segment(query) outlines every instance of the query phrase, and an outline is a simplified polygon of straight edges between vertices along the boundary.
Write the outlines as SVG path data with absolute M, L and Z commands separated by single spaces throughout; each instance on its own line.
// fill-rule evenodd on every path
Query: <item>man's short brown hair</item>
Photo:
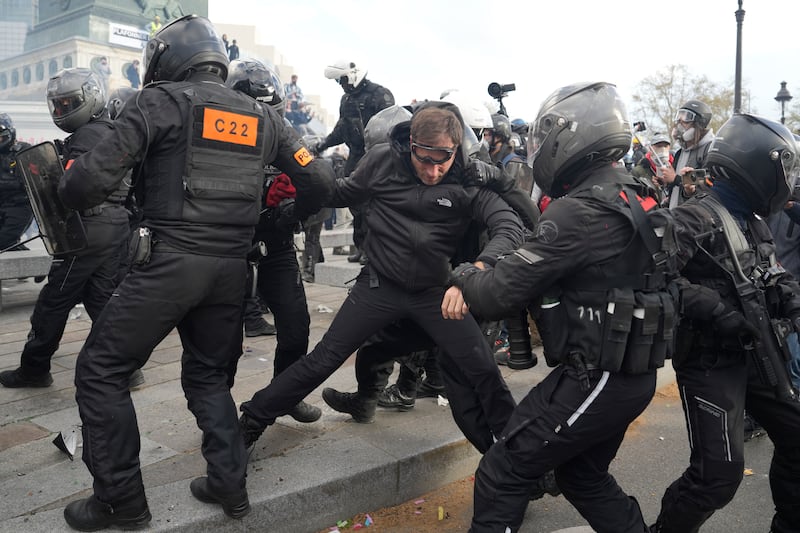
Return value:
M 432 141 L 442 134 L 447 135 L 453 142 L 454 146 L 458 147 L 461 143 L 463 134 L 463 127 L 456 115 L 452 112 L 446 109 L 435 107 L 426 107 L 414 113 L 411 123 L 411 137 L 417 142 L 425 144 Z

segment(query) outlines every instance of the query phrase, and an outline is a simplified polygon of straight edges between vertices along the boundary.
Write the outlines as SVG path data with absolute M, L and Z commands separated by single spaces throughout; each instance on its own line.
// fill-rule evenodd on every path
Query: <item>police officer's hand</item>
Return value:
M 721 301 L 712 313 L 712 321 L 717 330 L 724 335 L 737 336 L 749 335 L 756 339 L 760 339 L 760 333 L 756 326 L 748 321 L 743 314 L 724 303 Z
M 467 168 L 465 174 L 468 180 L 468 181 L 482 185 L 489 184 L 496 181 L 502 177 L 503 173 L 500 168 L 492 164 L 487 163 L 478 159 L 472 159 Z
M 310 146 L 309 149 L 313 155 L 317 156 L 319 155 L 327 149 L 327 146 L 324 141 L 320 141 L 322 142 L 315 143 Z
M 445 292 L 441 306 L 442 314 L 444 319 L 462 320 L 469 311 L 469 308 L 464 300 L 461 290 L 458 287 L 452 286 Z
M 450 284 L 456 286 L 461 287 L 464 279 L 469 276 L 482 269 L 470 262 L 464 262 L 456 267 L 451 274 L 450 279 Z
M 278 230 L 289 230 L 294 231 L 299 222 L 295 215 L 295 198 L 284 198 L 275 209 L 276 213 L 275 220 L 275 225 Z

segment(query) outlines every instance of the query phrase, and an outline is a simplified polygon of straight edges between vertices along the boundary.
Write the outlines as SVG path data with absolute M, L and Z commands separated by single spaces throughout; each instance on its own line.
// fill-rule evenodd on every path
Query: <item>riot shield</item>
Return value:
M 16 153 L 17 170 L 21 173 L 35 217 L 39 226 L 40 234 L 47 250 L 52 256 L 81 250 L 87 246 L 86 232 L 79 214 L 75 211 L 65 207 L 58 196 L 57 191 L 58 184 L 64 172 L 60 159 L 53 142 L 44 142 Z

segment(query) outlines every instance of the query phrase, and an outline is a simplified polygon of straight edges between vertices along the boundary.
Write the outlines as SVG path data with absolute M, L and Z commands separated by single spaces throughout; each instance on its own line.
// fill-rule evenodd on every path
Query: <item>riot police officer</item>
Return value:
M 255 242 L 264 242 L 267 253 L 258 259 L 257 293 L 273 313 L 277 332 L 277 340 L 274 362 L 274 375 L 278 374 L 307 353 L 310 325 L 307 301 L 294 246 L 294 228 L 298 223 L 293 211 L 298 200 L 296 195 L 285 194 L 284 190 L 293 190 L 294 186 L 287 175 L 275 172 L 273 167 L 265 184 L 261 214 L 254 237 Z M 275 70 L 255 59 L 233 60 L 230 65 L 226 85 L 235 90 L 242 92 L 271 107 L 283 118 L 285 110 L 284 86 Z M 288 414 L 300 422 L 308 423 L 319 420 L 322 410 L 301 400 Z M 289 186 L 283 187 L 285 181 Z
M 348 146 L 349 152 L 344 171 L 345 175 L 349 176 L 365 153 L 364 130 L 369 120 L 379 111 L 393 105 L 395 101 L 392 92 L 384 87 L 367 79 L 367 68 L 352 61 L 340 60 L 325 68 L 324 74 L 326 78 L 336 80 L 341 86 L 344 93 L 340 101 L 339 118 L 331 133 L 313 149 L 319 154 L 329 147 L 344 143 Z M 363 214 L 357 205 L 350 208 L 353 215 L 353 240 L 356 250 L 347 259 L 351 262 L 366 262 L 362 248 L 367 229 L 363 222 Z
M 8 114 L 0 112 L 0 251 L 13 247 L 19 243 L 20 237 L 34 218 L 23 182 L 15 172 L 15 154 L 31 145 L 16 140 L 16 130 L 12 120 Z M 18 249 L 25 249 L 24 245 L 18 245 Z
M 732 500 L 741 481 L 745 464 L 743 438 L 744 410 L 765 428 L 775 447 L 769 477 L 775 509 L 770 531 L 776 533 L 800 532 L 800 405 L 790 382 L 783 355 L 768 347 L 776 347 L 776 340 L 785 345 L 785 336 L 800 325 L 800 285 L 775 262 L 775 247 L 764 217 L 782 211 L 793 189 L 789 181 L 797 176 L 800 153 L 791 133 L 779 123 L 749 114 L 734 115 L 721 129 L 704 160 L 714 183 L 668 213 L 673 217 L 682 257 L 686 257 L 680 294 L 683 316 L 678 327 L 676 350 L 672 360 L 684 409 L 692 453 L 686 471 L 666 489 L 657 521 L 650 531 L 661 533 L 696 533 L 710 516 Z M 766 524 L 754 525 L 746 530 L 766 530 Z
M 18 369 L 0 372 L 0 382 L 6 387 L 49 387 L 53 381 L 50 372 L 52 355 L 57 351 L 71 308 L 82 302 L 93 322 L 97 320 L 116 286 L 122 246 L 129 234 L 128 215 L 124 205 L 128 188 L 124 187 L 107 190 L 92 203 L 81 206 L 80 215 L 86 229 L 87 247 L 79 251 L 56 255 L 49 270 L 47 282 L 39 293 L 31 319 L 31 329 L 22 352 Z M 47 100 L 52 118 L 56 126 L 70 134 L 63 142 L 62 157 L 67 167 L 76 158 L 90 149 L 113 127 L 105 108 L 106 101 L 99 82 L 90 69 L 76 68 L 61 71 L 48 81 Z
M 81 209 L 100 200 L 134 168 L 133 186 L 144 217 L 132 244 L 132 267 L 94 326 L 78 357 L 76 368 L 77 401 L 82 422 L 83 458 L 94 479 L 92 497 L 70 503 L 63 512 L 70 527 L 81 530 L 96 530 L 112 526 L 137 528 L 151 521 L 139 464 L 139 433 L 126 379 L 147 361 L 153 349 L 176 326 L 183 346 L 182 385 L 190 408 L 203 434 L 201 450 L 208 464 L 207 475 L 191 481 L 190 490 L 199 501 L 220 504 L 227 515 L 238 519 L 250 511 L 245 481 L 247 459 L 228 382 L 231 359 L 240 353 L 242 301 L 244 297 L 247 260 L 260 207 L 264 165 L 269 163 L 291 173 L 306 202 L 297 201 L 294 214 L 301 218 L 320 207 L 313 202 L 330 194 L 333 176 L 293 137 L 275 111 L 224 85 L 229 62 L 222 42 L 209 19 L 189 14 L 163 27 L 145 46 L 144 87 L 116 120 L 116 127 L 66 171 L 58 190 L 65 205 Z
M 488 318 L 504 316 L 538 298 L 542 309 L 538 324 L 548 365 L 556 367 L 518 404 L 503 432 L 481 460 L 475 478 L 473 533 L 516 531 L 521 524 L 534 480 L 553 468 L 561 492 L 598 533 L 641 533 L 647 530 L 637 502 L 622 491 L 608 471 L 629 424 L 645 409 L 655 390 L 656 368 L 663 365 L 673 311 L 654 257 L 662 246 L 646 222 L 646 213 L 656 202 L 625 172 L 612 166 L 630 148 L 631 129 L 625 108 L 613 84 L 587 83 L 560 88 L 544 101 L 529 136 L 534 178 L 544 192 L 555 199 L 543 213 L 533 238 L 490 269 L 482 270 L 472 264 L 461 265 L 453 274 L 472 310 Z M 652 330 L 643 332 L 635 311 Z

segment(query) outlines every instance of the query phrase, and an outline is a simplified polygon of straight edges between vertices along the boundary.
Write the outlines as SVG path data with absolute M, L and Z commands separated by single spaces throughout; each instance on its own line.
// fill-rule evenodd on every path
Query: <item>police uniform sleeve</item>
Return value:
M 499 257 L 516 249 L 523 242 L 523 229 L 520 219 L 507 203 L 495 193 L 487 189 L 483 188 L 478 190 L 473 203 L 473 217 L 487 229 L 489 240 L 477 257 L 476 261 L 480 261 L 491 266 L 495 265 Z
M 75 209 L 85 209 L 99 204 L 118 188 L 130 169 L 134 167 L 141 161 L 149 146 L 159 143 L 171 133 L 182 130 L 182 116 L 176 103 L 158 88 L 146 88 L 138 93 L 134 105 L 126 106 L 126 110 L 115 121 L 114 128 L 109 130 L 90 150 L 74 159 L 59 183 L 58 194 L 66 206 Z
M 392 92 L 386 88 L 382 86 L 377 86 L 380 88 L 376 91 L 374 104 L 376 109 L 375 113 L 392 106 L 395 105 L 395 100 Z
M 273 132 L 276 142 L 273 150 L 267 156 L 266 164 L 272 164 L 291 177 L 294 186 L 297 192 L 294 215 L 298 220 L 302 220 L 315 213 L 322 207 L 329 205 L 332 193 L 335 176 L 332 166 L 313 156 L 292 128 L 287 127 L 274 110 L 265 105 L 267 112 L 267 119 L 273 126 Z
M 460 287 L 468 304 L 479 316 L 489 319 L 500 319 L 526 306 L 561 279 L 585 268 L 592 258 L 601 253 L 607 253 L 605 241 L 587 230 L 588 225 L 575 222 L 585 217 L 581 212 L 580 202 L 564 198 L 552 203 L 543 214 L 532 239 L 498 260 L 494 268 L 470 273 L 454 280 L 454 284 Z

